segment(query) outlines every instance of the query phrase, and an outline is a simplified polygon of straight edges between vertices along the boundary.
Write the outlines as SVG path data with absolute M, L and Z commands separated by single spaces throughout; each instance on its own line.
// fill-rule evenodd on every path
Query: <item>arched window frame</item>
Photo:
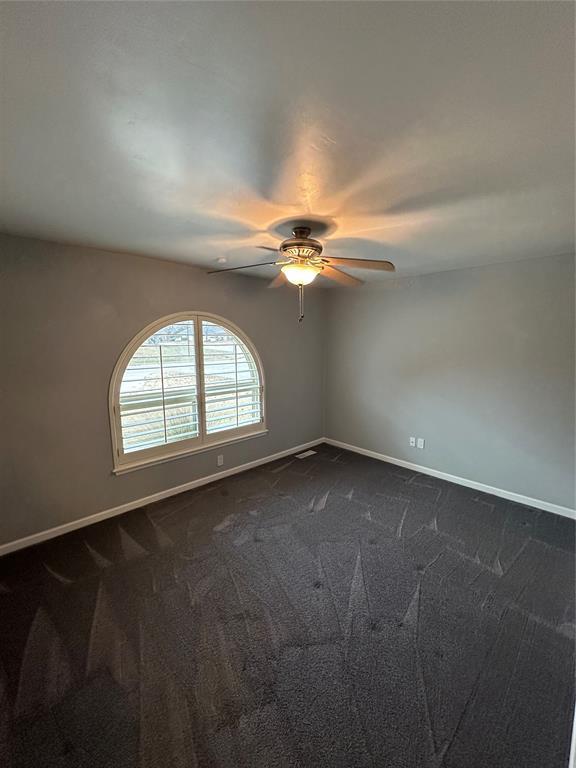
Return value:
M 127 345 L 122 352 L 116 364 L 111 378 L 109 390 L 109 409 L 113 454 L 113 473 L 120 474 L 143 467 L 161 463 L 267 433 L 266 421 L 265 382 L 264 371 L 260 357 L 251 339 L 237 326 L 226 318 L 211 313 L 188 311 L 171 314 L 154 321 L 140 331 Z M 120 388 L 125 371 L 134 354 L 148 338 L 166 326 L 183 321 L 195 321 L 195 349 L 197 364 L 198 397 L 200 416 L 200 433 L 198 437 L 132 452 L 124 453 L 120 413 Z M 235 427 L 212 435 L 206 434 L 205 427 L 204 377 L 202 326 L 203 321 L 211 322 L 224 328 L 234 334 L 246 347 L 252 356 L 257 368 L 260 384 L 260 396 L 261 418 L 259 422 L 242 427 Z

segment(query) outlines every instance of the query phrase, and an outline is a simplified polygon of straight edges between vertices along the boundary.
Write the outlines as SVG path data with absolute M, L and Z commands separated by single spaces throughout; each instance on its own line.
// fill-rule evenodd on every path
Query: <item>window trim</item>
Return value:
M 198 311 L 184 311 L 165 316 L 150 323 L 137 334 L 126 346 L 117 360 L 111 377 L 109 389 L 109 411 L 113 458 L 113 474 L 120 474 L 161 463 L 266 434 L 268 430 L 266 424 L 265 380 L 262 362 L 253 342 L 240 328 L 226 318 L 210 313 Z M 193 319 L 195 326 L 195 346 L 199 386 L 198 409 L 200 417 L 200 431 L 197 437 L 140 450 L 124 453 L 122 435 L 119 402 L 120 387 L 124 373 L 134 354 L 149 337 L 166 326 Z M 214 322 L 232 332 L 247 347 L 256 365 L 260 381 L 261 421 L 242 427 L 235 427 L 209 435 L 205 434 L 204 369 L 202 349 L 202 321 Z

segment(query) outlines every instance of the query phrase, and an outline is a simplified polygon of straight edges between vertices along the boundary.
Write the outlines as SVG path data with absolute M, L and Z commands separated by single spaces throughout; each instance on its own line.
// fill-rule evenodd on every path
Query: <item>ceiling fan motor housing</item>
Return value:
M 293 231 L 293 237 L 282 242 L 279 248 L 281 254 L 290 258 L 303 259 L 310 259 L 319 258 L 323 250 L 322 244 L 309 236 L 311 231 L 309 227 L 295 227 Z

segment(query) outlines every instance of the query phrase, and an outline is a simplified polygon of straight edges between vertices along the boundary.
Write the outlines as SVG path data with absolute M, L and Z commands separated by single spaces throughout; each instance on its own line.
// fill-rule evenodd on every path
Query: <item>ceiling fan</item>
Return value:
M 396 267 L 391 262 L 371 259 L 360 259 L 322 256 L 323 246 L 319 241 L 311 237 L 311 226 L 293 226 L 292 236 L 281 243 L 278 249 L 260 246 L 262 249 L 280 253 L 279 260 L 212 271 L 207 274 L 217 274 L 225 272 L 270 265 L 280 266 L 281 270 L 271 283 L 269 287 L 278 287 L 287 281 L 297 286 L 299 294 L 299 323 L 304 319 L 304 286 L 310 284 L 319 274 L 346 286 L 361 285 L 363 281 L 343 271 L 339 267 L 347 267 L 394 272 Z

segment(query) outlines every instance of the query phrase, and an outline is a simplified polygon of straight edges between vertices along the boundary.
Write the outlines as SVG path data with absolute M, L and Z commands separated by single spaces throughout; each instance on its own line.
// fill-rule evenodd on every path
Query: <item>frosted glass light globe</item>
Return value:
M 313 265 L 301 263 L 294 263 L 283 266 L 281 270 L 289 282 L 295 285 L 309 285 L 321 271 L 321 268 Z

